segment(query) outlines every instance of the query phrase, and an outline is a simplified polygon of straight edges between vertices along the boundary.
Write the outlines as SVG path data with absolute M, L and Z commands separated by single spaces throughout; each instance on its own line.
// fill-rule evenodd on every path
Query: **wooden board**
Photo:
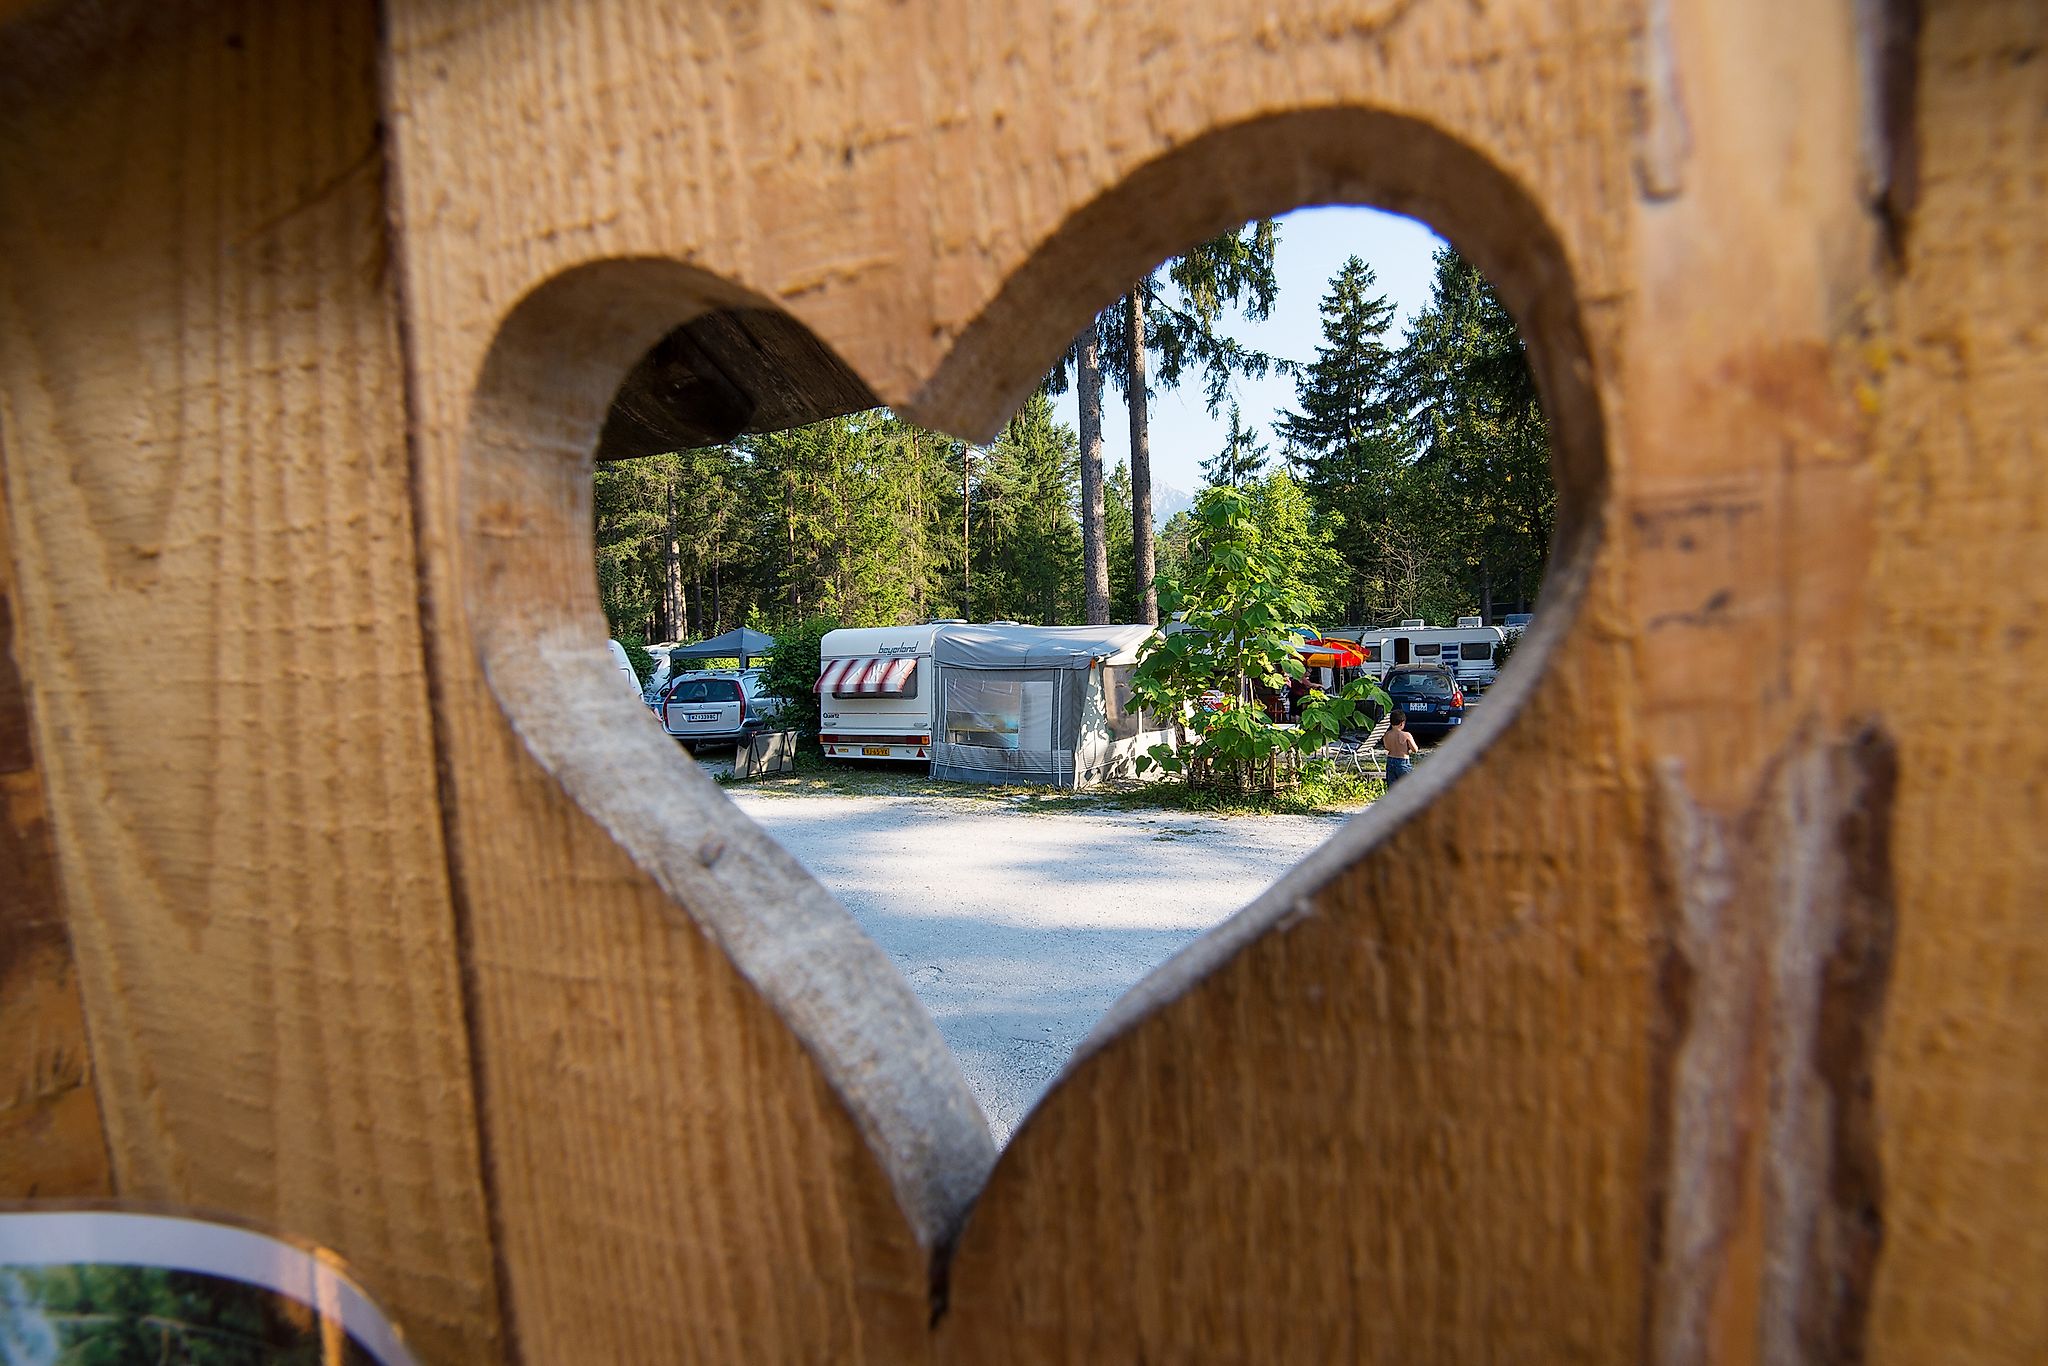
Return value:
M 32 26 L 5 34 L 0 176 L 0 413 L 18 590 L 16 651 L 34 692 L 37 741 L 117 1194 L 226 1212 L 327 1244 L 355 1264 L 432 1360 L 494 1358 L 497 1314 L 421 647 L 389 245 L 384 228 L 372 13 L 251 5 L 110 7 L 110 46 L 73 48 Z
M 1928 7 L 1918 61 L 1919 183 L 1887 329 L 1869 344 L 1878 417 L 1876 547 L 1857 660 L 1861 697 L 1896 738 L 1900 779 L 1893 832 L 1899 927 L 1873 1084 L 1886 1197 L 1869 1337 L 1872 1362 L 2037 1362 L 2048 1356 L 2048 1275 L 2048 1163 L 2048 842 L 2048 726 L 2042 706 L 2048 647 L 2048 380 L 2048 10 L 2023 0 Z
M 647 262 L 598 266 L 528 296 L 492 347 L 462 424 L 434 416 L 464 407 L 427 342 L 438 300 L 425 253 L 411 259 L 421 504 L 440 739 L 445 761 L 498 1247 L 518 1351 L 528 1361 L 911 1360 L 924 1352 L 931 1265 L 994 1156 L 987 1128 L 950 1053 L 889 960 L 779 846 L 743 817 L 619 684 L 606 653 L 590 559 L 591 450 L 619 376 L 673 321 L 723 300 L 697 293 L 688 272 Z M 404 169 L 408 185 L 439 180 L 415 161 Z
M 2038 655 L 2044 245 L 2043 16 L 2024 0 L 1928 6 L 1709 0 L 1343 0 L 1003 8 L 393 0 L 383 97 L 396 178 L 379 198 L 361 22 L 177 10 L 115 43 L 123 59 L 14 92 L 0 160 L 0 395 L 26 671 L 119 1189 L 215 1202 L 337 1241 L 446 1355 L 589 1359 L 1644 1361 L 2041 1360 L 2048 1203 L 2036 1157 L 2048 1135 Z M 1122 1002 L 996 1164 L 962 1082 L 900 979 L 811 881 L 686 765 L 605 667 L 589 559 L 588 463 L 617 387 L 660 339 L 709 316 L 758 315 L 913 419 L 985 435 L 1091 313 L 1162 255 L 1250 215 L 1358 198 L 1427 216 L 1500 283 L 1534 343 L 1569 511 L 1542 622 L 1465 743 Z M 171 725 L 116 744 L 104 659 L 146 613 Z M 248 649 L 336 666 L 342 635 L 360 688 L 313 719 L 245 684 Z M 1954 657 L 1980 669 L 2003 710 L 1983 729 L 1931 723 L 1925 670 Z M 151 149 L 71 191 L 54 166 L 105 166 L 116 134 Z M 274 83 L 234 80 L 231 36 L 273 54 Z M 402 1081 L 409 1098 L 365 1137 L 363 1094 Z M 378 1066 L 396 1037 L 421 1043 L 404 1070 Z M 747 402 L 707 383 L 727 427 Z

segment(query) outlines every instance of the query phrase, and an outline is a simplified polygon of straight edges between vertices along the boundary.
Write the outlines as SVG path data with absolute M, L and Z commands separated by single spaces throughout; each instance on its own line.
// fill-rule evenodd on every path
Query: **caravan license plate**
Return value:
M 865 756 L 878 756 L 887 757 L 891 751 L 889 746 L 871 746 L 862 746 L 861 753 Z

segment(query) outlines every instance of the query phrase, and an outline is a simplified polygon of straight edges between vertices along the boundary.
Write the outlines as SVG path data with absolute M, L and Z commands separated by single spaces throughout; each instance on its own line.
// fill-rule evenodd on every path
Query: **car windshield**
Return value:
M 1441 674 L 1433 672 L 1420 672 L 1409 674 L 1394 674 L 1387 684 L 1388 693 L 1433 697 L 1449 697 L 1453 691 L 1450 681 Z
M 736 681 L 720 679 L 686 679 L 675 684 L 669 695 L 670 702 L 687 703 L 707 703 L 730 702 L 740 700 L 740 686 Z

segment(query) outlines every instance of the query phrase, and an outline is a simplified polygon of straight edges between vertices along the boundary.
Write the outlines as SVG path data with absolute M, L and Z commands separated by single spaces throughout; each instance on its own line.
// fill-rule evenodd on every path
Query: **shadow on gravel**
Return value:
M 1185 925 L 1158 928 L 1007 924 L 976 916 L 892 915 L 870 911 L 859 916 L 864 927 L 890 952 L 958 1058 L 999 1142 L 1003 1143 L 1071 1057 L 1076 1046 L 1113 1003 L 1132 984 L 1200 934 L 1205 926 Z

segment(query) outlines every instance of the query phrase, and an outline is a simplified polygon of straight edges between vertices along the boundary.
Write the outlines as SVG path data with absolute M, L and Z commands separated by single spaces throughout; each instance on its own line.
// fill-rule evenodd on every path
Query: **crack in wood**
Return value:
M 1893 905 L 1889 832 L 1896 767 L 1890 740 L 1874 728 L 1836 739 L 1811 726 L 1768 768 L 1755 796 L 1737 811 L 1716 810 L 1694 799 L 1675 764 L 1658 772 L 1657 884 L 1665 911 L 1652 1094 L 1658 1109 L 1651 1147 L 1655 1171 L 1648 1208 L 1651 1299 L 1644 1319 L 1650 1359 L 1662 1366 L 1686 1366 L 1724 1359 L 1731 1344 L 1747 1339 L 1760 1362 L 1859 1361 L 1882 1232 L 1882 1182 L 1876 1136 L 1874 1061 L 1891 961 Z

